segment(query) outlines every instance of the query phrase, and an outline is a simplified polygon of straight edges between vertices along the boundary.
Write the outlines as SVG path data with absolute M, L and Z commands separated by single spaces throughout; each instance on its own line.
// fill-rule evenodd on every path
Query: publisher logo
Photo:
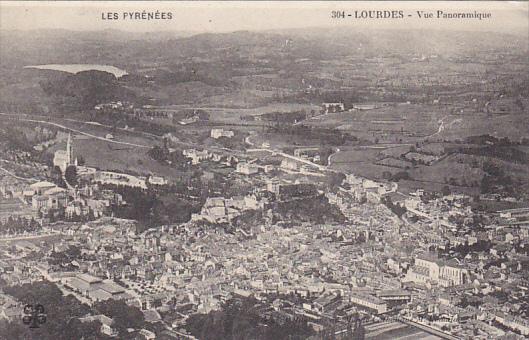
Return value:
M 46 316 L 44 307 L 40 304 L 33 305 L 28 303 L 24 308 L 24 315 L 22 319 L 23 323 L 27 325 L 31 328 L 38 328 L 46 322 Z

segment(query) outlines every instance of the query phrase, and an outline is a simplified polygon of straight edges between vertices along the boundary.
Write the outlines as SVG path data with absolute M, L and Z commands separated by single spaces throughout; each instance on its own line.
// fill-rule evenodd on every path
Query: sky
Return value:
M 228 32 L 242 30 L 250 30 L 254 31 L 292 28 L 365 26 L 371 28 L 406 28 L 492 31 L 529 35 L 529 2 L 525 1 L 488 2 L 484 1 L 463 1 L 459 2 L 425 1 L 336 2 L 302 1 L 272 2 L 268 1 L 248 2 L 172 2 L 168 1 L 152 2 L 103 1 L 95 2 L 28 1 L 22 2 L 0 1 L 0 28 L 25 30 L 36 29 L 65 29 L 87 31 L 110 29 L 137 32 L 170 31 L 211 32 Z M 407 16 L 403 19 L 355 19 L 351 17 L 344 19 L 331 19 L 332 10 L 344 11 L 348 13 L 365 10 L 402 10 Z M 416 10 L 455 12 L 468 12 L 491 13 L 491 19 L 480 20 L 474 19 L 418 19 Z M 144 11 L 150 12 L 172 12 L 172 20 L 122 20 L 123 12 Z M 117 12 L 121 17 L 117 20 L 103 20 L 101 16 L 108 12 Z

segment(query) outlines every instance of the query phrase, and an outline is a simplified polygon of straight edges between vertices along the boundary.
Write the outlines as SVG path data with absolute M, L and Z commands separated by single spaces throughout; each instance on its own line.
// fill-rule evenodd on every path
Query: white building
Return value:
M 211 132 L 211 137 L 217 139 L 223 137 L 231 138 L 234 136 L 234 132 L 230 130 L 226 130 L 220 129 L 216 128 L 218 129 L 212 129 Z
M 148 182 L 151 184 L 158 185 L 165 185 L 169 182 L 164 178 L 159 176 L 151 176 L 148 178 Z

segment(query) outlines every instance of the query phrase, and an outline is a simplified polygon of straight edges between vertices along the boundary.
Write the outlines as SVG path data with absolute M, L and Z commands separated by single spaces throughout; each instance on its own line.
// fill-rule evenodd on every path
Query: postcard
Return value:
M 0 340 L 149 339 L 252 340 L 338 340 L 525 339 L 529 334 L 529 1 L 0 1 Z

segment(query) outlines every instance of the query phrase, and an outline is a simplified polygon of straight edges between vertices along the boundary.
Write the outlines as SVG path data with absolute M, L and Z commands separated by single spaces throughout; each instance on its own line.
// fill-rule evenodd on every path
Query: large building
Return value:
M 71 141 L 71 135 L 69 132 L 68 136 L 66 150 L 58 150 L 55 152 L 53 162 L 54 166 L 58 166 L 64 174 L 64 171 L 65 173 L 67 167 L 71 165 L 77 165 L 77 159 L 74 159 L 73 154 L 73 149 Z
M 102 281 L 102 279 L 86 274 L 76 274 L 75 276 L 66 280 L 66 287 L 67 287 L 79 293 L 85 297 L 93 301 L 104 301 L 110 299 L 117 300 L 122 299 L 126 300 L 132 298 L 122 287 L 109 280 Z
M 428 254 L 424 254 L 417 257 L 414 265 L 407 274 L 407 280 L 417 283 L 424 284 L 437 284 L 446 287 L 464 284 L 468 282 L 468 271 L 460 265 L 454 260 L 447 260 L 441 259 L 434 255 Z
M 366 309 L 376 314 L 380 314 L 388 312 L 388 306 L 387 302 L 375 296 L 369 294 L 363 293 L 353 293 L 350 297 L 350 302 L 356 305 Z

